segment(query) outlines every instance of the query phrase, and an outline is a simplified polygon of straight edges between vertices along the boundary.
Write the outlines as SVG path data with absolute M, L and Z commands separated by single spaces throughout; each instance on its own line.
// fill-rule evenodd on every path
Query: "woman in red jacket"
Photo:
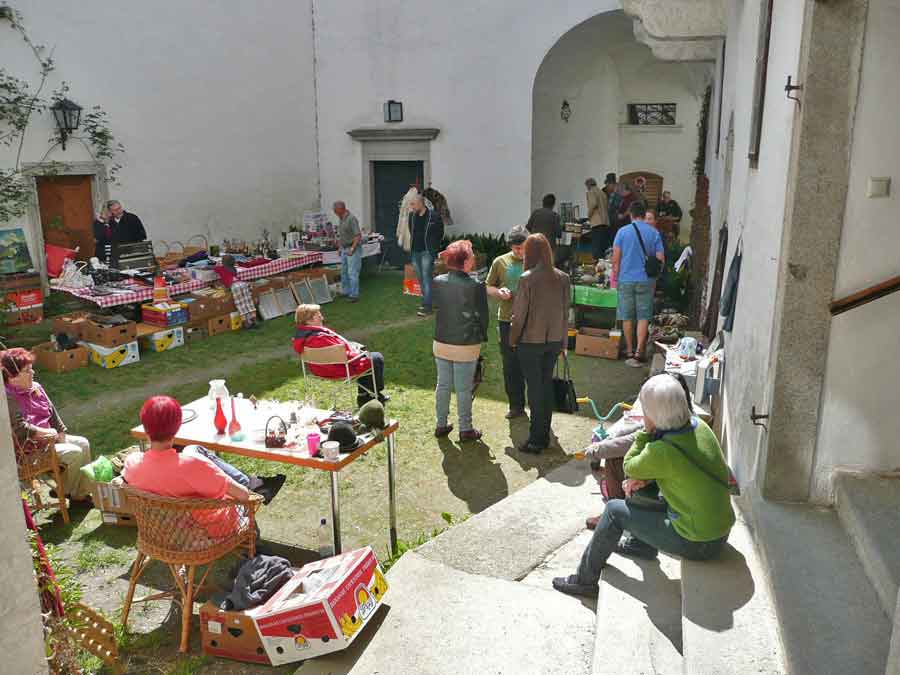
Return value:
M 352 378 L 372 369 L 374 374 L 374 384 L 371 376 L 363 378 L 359 381 L 357 403 L 360 407 L 373 398 L 363 385 L 369 389 L 378 391 L 378 400 L 383 404 L 391 399 L 383 392 L 384 382 L 384 359 L 382 353 L 370 352 L 366 355 L 361 356 L 364 352 L 363 346 L 348 340 L 324 326 L 324 318 L 319 305 L 311 304 L 298 305 L 295 315 L 296 331 L 293 341 L 294 350 L 300 355 L 306 347 L 319 348 L 337 345 L 343 345 L 348 359 L 350 374 Z M 314 375 L 329 379 L 343 379 L 346 375 L 344 364 L 306 364 Z

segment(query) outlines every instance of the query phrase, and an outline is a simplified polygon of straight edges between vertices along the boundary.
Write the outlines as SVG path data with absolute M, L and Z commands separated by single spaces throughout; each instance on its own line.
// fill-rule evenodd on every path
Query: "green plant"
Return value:
M 494 259 L 508 252 L 509 248 L 505 239 L 505 234 L 464 234 L 451 237 L 446 237 L 442 243 L 442 248 L 446 248 L 451 242 L 461 240 L 469 240 L 476 254 L 483 254 L 485 258 L 485 266 L 490 267 Z
M 442 528 L 436 527 L 429 532 L 422 532 L 413 540 L 398 541 L 397 548 L 393 553 L 388 550 L 386 559 L 381 564 L 384 571 L 386 572 L 406 553 L 415 549 L 446 531 L 457 522 L 463 522 L 468 519 L 468 515 L 457 519 L 451 514 L 447 512 L 442 512 L 441 517 L 447 523 L 447 527 Z
M 51 105 L 65 97 L 70 87 L 64 82 L 48 99 L 43 93 L 49 78 L 56 68 L 53 52 L 32 40 L 25 26 L 22 14 L 8 5 L 0 6 L 0 22 L 5 21 L 27 46 L 39 66 L 39 80 L 33 88 L 28 81 L 16 76 L 0 65 L 0 144 L 17 148 L 13 167 L 0 170 L 0 222 L 9 221 L 24 214 L 32 196 L 31 175 L 54 175 L 66 169 L 66 163 L 47 159 L 52 151 L 64 141 L 56 128 L 50 139 L 50 146 L 41 159 L 26 170 L 22 166 L 22 154 L 28 130 L 34 118 L 47 112 Z M 107 167 L 106 181 L 115 182 L 120 166 L 113 158 L 124 151 L 124 147 L 116 141 L 110 129 L 107 113 L 98 106 L 94 106 L 83 116 L 80 134 L 71 135 L 68 139 L 80 142 L 97 162 L 103 162 Z

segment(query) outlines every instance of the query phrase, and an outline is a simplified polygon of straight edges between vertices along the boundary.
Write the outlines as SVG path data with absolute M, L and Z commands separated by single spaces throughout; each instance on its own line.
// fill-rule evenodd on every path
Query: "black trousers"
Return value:
M 521 411 L 525 410 L 525 380 L 515 351 L 510 347 L 509 340 L 511 322 L 499 321 L 500 350 L 502 358 L 504 382 L 510 410 Z
M 358 382 L 358 400 L 364 399 L 369 400 L 373 397 L 364 389 L 362 384 L 372 390 L 374 384 L 377 384 L 377 390 L 380 396 L 384 389 L 384 358 L 382 354 L 378 352 L 370 352 L 369 354 L 373 368 L 374 380 L 373 384 L 371 375 L 361 378 Z
M 592 228 L 590 232 L 591 238 L 592 255 L 596 261 L 605 257 L 605 252 L 613 246 L 612 229 L 607 225 L 600 225 Z
M 539 343 L 519 343 L 517 350 L 520 365 L 527 385 L 530 420 L 529 444 L 543 448 L 549 446 L 552 415 L 555 405 L 555 400 L 552 380 L 555 365 L 562 348 L 562 342 Z

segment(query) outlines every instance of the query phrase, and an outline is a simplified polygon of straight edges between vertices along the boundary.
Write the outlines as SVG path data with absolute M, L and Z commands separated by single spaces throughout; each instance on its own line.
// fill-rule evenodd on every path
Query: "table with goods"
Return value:
M 396 480 L 396 434 L 400 424 L 395 420 L 386 420 L 384 429 L 365 427 L 350 413 L 318 409 L 312 401 L 289 401 L 257 400 L 253 397 L 230 396 L 223 380 L 212 380 L 209 395 L 184 405 L 184 420 L 173 441 L 176 446 L 200 445 L 217 453 L 232 454 L 329 472 L 330 478 L 332 540 L 335 555 L 342 551 L 341 536 L 339 490 L 340 472 L 384 441 L 387 447 L 390 550 L 397 550 Z M 330 428 L 337 423 L 349 424 L 356 435 L 355 443 L 346 447 L 328 439 Z M 145 445 L 149 438 L 141 425 L 131 429 L 131 435 Z

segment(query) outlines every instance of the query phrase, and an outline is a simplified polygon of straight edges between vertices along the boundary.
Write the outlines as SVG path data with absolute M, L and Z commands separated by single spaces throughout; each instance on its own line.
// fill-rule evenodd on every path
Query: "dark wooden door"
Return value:
M 399 212 L 399 203 L 411 186 L 418 185 L 420 190 L 424 188 L 424 166 L 422 161 L 375 161 L 374 166 L 374 220 L 375 230 L 389 238 L 396 239 L 396 229 Z
M 73 249 L 79 248 L 78 259 L 86 260 L 94 255 L 95 245 L 92 226 L 94 218 L 92 192 L 92 175 L 68 175 L 66 176 L 42 176 L 37 178 L 37 189 L 40 215 L 44 239 L 46 243 Z

